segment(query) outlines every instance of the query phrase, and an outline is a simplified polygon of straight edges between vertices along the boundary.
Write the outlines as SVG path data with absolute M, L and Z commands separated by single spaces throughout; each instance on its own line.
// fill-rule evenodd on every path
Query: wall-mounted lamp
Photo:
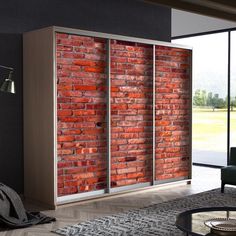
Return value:
M 0 91 L 5 92 L 11 93 L 15 93 L 15 85 L 13 80 L 12 79 L 12 75 L 14 70 L 13 68 L 0 65 L 0 67 L 5 69 L 9 70 L 9 73 L 8 78 L 5 79 L 3 83 L 2 83 L 0 87 Z

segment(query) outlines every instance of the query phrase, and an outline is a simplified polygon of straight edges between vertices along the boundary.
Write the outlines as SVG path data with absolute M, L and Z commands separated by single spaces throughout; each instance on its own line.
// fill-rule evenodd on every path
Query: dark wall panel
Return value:
M 17 93 L 13 94 L 0 92 L 0 107 L 1 111 L 0 120 L 0 182 L 7 184 L 12 187 L 18 192 L 22 192 L 23 186 L 23 136 L 22 132 L 23 128 L 22 105 L 22 35 L 18 34 L 0 34 L 0 65 L 4 65 L 13 67 L 14 69 L 13 79 L 15 80 L 16 84 Z M 8 75 L 8 70 L 0 68 L 0 77 L 1 83 Z
M 23 131 L 22 80 L 22 33 L 40 28 L 51 26 L 53 25 L 109 33 L 166 41 L 170 41 L 171 31 L 171 10 L 168 8 L 151 5 L 135 0 L 19 0 L 9 0 L 1 2 L 0 9 L 0 64 L 11 66 L 15 68 L 14 78 L 16 82 L 16 87 L 17 91 L 16 95 L 0 93 L 0 104 L 1 108 L 0 125 L 0 181 L 9 185 L 19 192 L 23 192 Z M 0 81 L 4 74 L 6 71 L 0 70 Z
M 132 0 L 19 0 L 9 0 L 7 1 L 3 1 L 0 7 L 0 31 L 7 33 L 19 33 L 53 25 L 77 28 L 96 31 L 126 35 L 161 40 L 166 41 L 170 41 L 170 36 L 171 12 L 169 8 L 155 6 L 144 3 L 140 1 Z

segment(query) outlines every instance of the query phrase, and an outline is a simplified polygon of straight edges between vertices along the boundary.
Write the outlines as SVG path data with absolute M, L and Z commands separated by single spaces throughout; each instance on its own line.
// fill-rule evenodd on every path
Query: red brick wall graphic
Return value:
M 152 82 L 153 78 L 152 51 L 152 46 L 118 41 L 112 41 L 111 46 L 111 87 L 112 91 L 111 96 L 111 107 L 112 113 L 111 118 L 112 126 L 111 131 L 112 135 L 111 146 L 111 161 L 112 165 L 111 176 L 111 186 L 115 187 L 152 181 L 152 128 L 153 124 L 152 119 L 152 94 L 153 86 Z
M 83 37 L 66 34 L 56 34 L 57 45 L 56 49 L 57 57 L 57 100 L 58 108 L 57 112 L 58 120 L 58 135 L 57 139 L 58 143 L 58 196 L 88 191 L 103 189 L 106 187 L 106 135 L 105 129 L 106 123 L 106 76 L 105 72 L 106 62 L 106 45 L 104 40 L 88 37 Z
M 188 177 L 190 173 L 190 158 L 191 154 L 190 151 L 191 109 L 190 67 L 191 52 L 190 50 L 158 46 L 156 48 L 156 128 L 156 180 L 160 181 L 175 178 Z
M 106 189 L 107 173 L 107 144 L 106 129 L 107 111 L 106 107 L 107 97 L 106 85 L 107 81 L 106 66 L 106 40 L 89 37 L 58 33 L 56 37 L 57 83 L 57 126 L 58 180 L 58 196 L 85 192 Z M 111 40 L 111 159 L 111 184 L 113 188 L 141 183 L 152 182 L 153 156 L 153 111 L 152 107 L 153 101 L 153 49 L 151 45 Z M 184 49 L 180 49 L 161 46 L 156 46 L 156 74 L 155 78 L 156 92 L 156 176 L 155 180 L 163 181 L 188 177 L 190 168 L 190 134 L 191 110 L 190 67 L 191 51 Z

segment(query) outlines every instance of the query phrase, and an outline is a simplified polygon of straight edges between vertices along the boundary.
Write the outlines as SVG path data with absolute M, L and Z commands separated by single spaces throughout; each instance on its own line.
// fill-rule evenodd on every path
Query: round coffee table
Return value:
M 189 210 L 181 213 L 177 216 L 176 221 L 176 226 L 182 231 L 186 233 L 186 235 L 198 236 L 223 235 L 236 235 L 236 232 L 227 233 L 221 232 L 221 234 L 218 234 L 219 231 L 217 232 L 212 231 L 211 229 L 204 224 L 205 221 L 210 219 L 217 218 L 235 218 L 236 220 L 236 207 L 210 207 L 208 208 L 202 208 Z

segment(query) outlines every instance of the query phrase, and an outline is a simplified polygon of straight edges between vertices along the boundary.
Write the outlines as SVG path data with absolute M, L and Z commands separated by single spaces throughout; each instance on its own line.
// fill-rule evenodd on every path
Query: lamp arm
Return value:
M 0 65 L 1 68 L 8 69 L 13 71 L 14 69 L 12 67 L 8 67 L 6 66 Z

